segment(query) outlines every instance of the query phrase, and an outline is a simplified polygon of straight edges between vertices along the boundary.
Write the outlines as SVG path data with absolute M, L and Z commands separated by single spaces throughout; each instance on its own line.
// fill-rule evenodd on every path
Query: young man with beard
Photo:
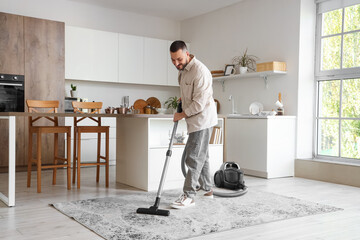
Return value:
M 188 171 L 184 183 L 183 192 L 177 200 L 171 204 L 171 207 L 179 209 L 190 207 L 195 205 L 196 190 L 201 190 L 205 191 L 204 197 L 213 198 L 212 183 L 209 168 L 209 142 L 212 127 L 217 124 L 217 115 L 215 103 L 213 97 L 212 80 L 212 76 L 207 67 L 188 52 L 186 44 L 182 41 L 174 41 L 170 47 L 170 53 L 172 62 L 179 71 L 178 80 L 179 81 L 182 104 L 182 112 L 174 114 L 173 121 L 178 121 L 185 118 L 189 136 L 183 154 Z

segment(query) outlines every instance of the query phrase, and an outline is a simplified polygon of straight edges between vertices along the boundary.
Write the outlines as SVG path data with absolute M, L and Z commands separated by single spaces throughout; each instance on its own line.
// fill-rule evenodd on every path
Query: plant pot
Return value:
M 240 74 L 244 74 L 247 73 L 247 69 L 249 68 L 246 67 L 241 67 L 239 68 Z
M 70 90 L 71 97 L 77 97 L 77 91 Z

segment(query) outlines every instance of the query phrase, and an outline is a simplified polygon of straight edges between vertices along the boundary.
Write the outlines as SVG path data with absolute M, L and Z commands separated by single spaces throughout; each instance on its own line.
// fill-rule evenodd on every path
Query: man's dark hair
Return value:
M 180 49 L 184 50 L 182 51 L 187 51 L 187 47 L 184 41 L 178 40 L 176 41 L 175 41 L 171 44 L 170 49 L 170 51 L 174 53 L 175 52 L 176 52 Z

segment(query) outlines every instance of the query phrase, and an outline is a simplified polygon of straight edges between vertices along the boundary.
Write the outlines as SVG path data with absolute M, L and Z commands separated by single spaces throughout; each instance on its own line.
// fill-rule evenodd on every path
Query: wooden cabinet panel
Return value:
M 24 75 L 24 46 L 23 23 L 23 16 L 4 13 L 0 13 L 0 73 L 7 74 L 15 74 Z M 25 156 L 24 125 L 24 118 L 16 118 L 16 136 L 17 140 L 16 145 L 16 163 L 23 165 Z M 8 146 L 8 120 L 0 120 L 0 146 Z M 8 166 L 8 148 L 4 147 L 0 152 L 0 167 Z
M 67 26 L 66 31 L 66 79 L 89 80 L 95 81 L 116 82 L 118 81 L 118 35 L 117 33 L 101 31 L 83 28 Z
M 143 57 L 144 65 L 144 84 L 163 85 L 167 85 L 167 73 L 168 69 L 167 50 L 167 40 L 154 39 L 150 38 L 145 38 L 144 45 L 144 59 Z
M 126 83 L 130 83 L 143 84 L 144 82 L 143 61 L 142 61 L 144 54 L 144 38 L 142 37 L 129 35 L 119 34 L 119 82 Z
M 0 73 L 7 74 L 15 74 L 24 75 L 24 48 L 23 25 L 23 17 L 21 16 L 4 13 L 0 13 Z
M 65 37 L 64 23 L 28 17 L 24 17 L 25 56 L 25 99 L 48 100 L 60 100 L 59 112 L 64 111 L 65 74 L 64 65 L 65 51 L 64 47 Z M 43 163 L 53 163 L 53 134 L 48 134 L 42 138 L 42 151 Z M 63 157 L 64 151 L 64 137 L 62 134 L 59 141 L 59 152 Z M 59 118 L 59 124 L 64 126 L 64 119 Z M 44 120 L 43 124 L 52 124 L 52 122 Z M 27 142 L 28 136 L 28 132 L 26 129 L 25 133 Z

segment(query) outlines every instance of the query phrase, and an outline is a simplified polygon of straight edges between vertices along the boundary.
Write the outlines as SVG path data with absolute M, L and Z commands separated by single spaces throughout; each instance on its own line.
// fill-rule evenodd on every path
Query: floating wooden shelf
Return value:
M 226 80 L 230 80 L 242 78 L 263 78 L 265 82 L 265 87 L 268 88 L 268 76 L 284 75 L 288 72 L 282 71 L 265 71 L 263 72 L 255 72 L 243 74 L 238 74 L 227 76 L 215 77 L 214 76 L 213 81 L 216 81 L 221 82 L 223 88 L 223 92 L 225 87 L 225 82 Z

